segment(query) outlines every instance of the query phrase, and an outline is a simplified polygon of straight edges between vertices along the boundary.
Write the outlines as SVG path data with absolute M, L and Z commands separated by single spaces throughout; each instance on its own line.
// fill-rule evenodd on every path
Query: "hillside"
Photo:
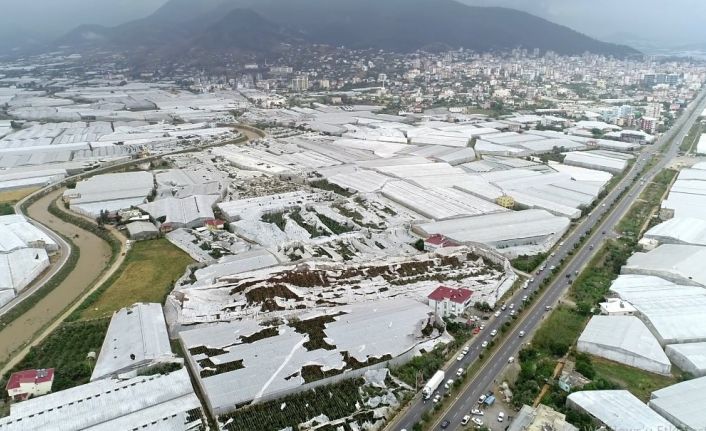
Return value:
M 427 47 L 464 48 L 479 51 L 505 50 L 519 47 L 568 54 L 595 53 L 622 57 L 639 53 L 626 46 L 602 42 L 530 14 L 505 8 L 467 6 L 452 0 L 212 0 L 202 2 L 171 0 L 151 16 L 113 28 L 80 28 L 63 38 L 61 44 L 111 47 L 125 49 L 136 46 L 158 49 L 163 46 L 191 49 L 271 52 L 281 45 L 294 42 L 409 52 Z

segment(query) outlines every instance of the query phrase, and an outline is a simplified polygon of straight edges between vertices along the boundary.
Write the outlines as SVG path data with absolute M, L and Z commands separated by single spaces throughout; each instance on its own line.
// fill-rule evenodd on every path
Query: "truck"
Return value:
M 429 399 L 433 393 L 445 379 L 445 375 L 444 371 L 440 370 L 435 373 L 424 387 L 422 391 L 424 399 Z

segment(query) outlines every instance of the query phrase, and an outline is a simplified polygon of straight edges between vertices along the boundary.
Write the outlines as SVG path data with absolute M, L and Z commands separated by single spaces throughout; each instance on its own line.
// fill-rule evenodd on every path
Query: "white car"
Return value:
M 505 416 L 503 412 L 499 412 L 497 418 L 498 422 L 503 422 L 505 417 Z
M 459 377 L 463 375 L 464 371 L 464 369 L 463 368 L 459 368 L 456 373 L 457 376 Z
M 514 308 L 514 304 L 510 304 L 509 307 L 510 310 L 513 310 Z
M 459 361 L 463 360 L 464 356 L 463 354 L 459 354 L 456 359 L 458 361 Z
M 437 403 L 441 400 L 441 396 L 440 394 L 436 394 L 433 399 L 433 403 Z
M 501 312 L 500 311 L 496 311 L 494 315 L 495 317 L 499 317 L 501 314 Z
M 453 379 L 448 379 L 444 386 L 445 389 L 448 389 L 453 385 L 454 381 Z
M 508 363 L 513 363 L 515 358 L 512 356 L 508 358 Z
M 525 331 L 520 331 L 519 336 L 521 338 L 525 336 Z
M 471 410 L 471 413 L 472 415 L 483 416 L 484 414 L 482 410 L 475 408 Z
M 480 418 L 474 417 L 473 419 L 472 417 L 472 422 L 478 426 L 483 426 L 483 422 Z
M 471 416 L 470 415 L 466 415 L 462 418 L 461 423 L 461 425 L 467 425 L 470 420 L 471 420 Z
M 504 304 L 501 306 L 501 310 L 504 311 L 506 309 L 506 305 Z
M 488 341 L 483 341 L 481 345 L 481 347 L 486 348 L 488 345 Z
M 479 403 L 483 403 L 485 401 L 486 397 L 485 393 L 484 395 L 483 393 L 479 398 Z
M 526 294 L 524 297 L 523 295 L 522 301 L 525 302 L 528 300 L 528 296 Z
M 462 351 L 463 355 L 464 355 L 468 354 L 470 349 L 469 348 L 467 345 Z
M 486 327 L 485 326 L 484 324 L 482 325 L 480 325 L 479 329 L 482 330 Z
M 492 330 L 490 334 L 490 335 L 494 337 L 495 336 L 497 335 L 497 330 Z

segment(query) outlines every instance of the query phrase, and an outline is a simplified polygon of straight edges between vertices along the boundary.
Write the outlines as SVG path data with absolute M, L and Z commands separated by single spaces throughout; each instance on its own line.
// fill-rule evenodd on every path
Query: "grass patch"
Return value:
M 261 220 L 266 223 L 271 223 L 276 225 L 280 230 L 284 232 L 286 225 L 286 221 L 284 218 L 284 212 L 275 212 L 273 213 L 266 213 L 261 216 Z
M 13 205 L 17 202 L 39 189 L 38 188 L 25 188 L 0 192 L 0 203 L 7 203 Z
M 617 227 L 618 231 L 622 233 L 622 235 L 636 240 L 639 236 L 645 223 L 654 210 L 660 203 L 663 196 L 678 173 L 677 171 L 671 169 L 667 169 L 660 172 L 648 186 L 636 201 L 626 216 L 620 222 Z
M 335 184 L 331 183 L 326 180 L 316 180 L 318 181 L 313 181 L 308 184 L 312 187 L 323 190 L 330 191 L 345 197 L 350 197 L 355 194 L 346 189 L 339 186 Z
M 340 223 L 322 214 L 318 213 L 317 212 L 317 216 L 320 220 L 333 234 L 338 235 L 349 232 L 353 231 L 353 228 L 346 225 Z
M 22 370 L 36 368 L 55 368 L 55 379 L 51 390 L 55 392 L 77 386 L 88 382 L 92 371 L 92 363 L 85 357 L 90 350 L 99 353 L 109 324 L 108 318 L 84 322 L 74 322 L 62 324 L 37 346 L 31 348 L 27 355 L 6 375 L 1 383 L 4 388 L 8 374 Z M 3 391 L 3 396 L 7 398 L 7 393 Z
M 680 145 L 679 149 L 681 153 L 686 154 L 690 153 L 700 138 L 701 134 L 705 131 L 704 125 L 700 122 L 696 122 L 691 128 L 689 134 L 685 137 Z
M 677 383 L 677 378 L 670 376 L 663 376 L 600 358 L 592 357 L 591 361 L 597 376 L 601 377 L 629 391 L 645 402 L 649 401 L 651 392 L 671 385 Z
M 14 208 L 12 203 L 4 202 L 0 204 L 0 216 L 11 215 L 15 213 Z
M 546 253 L 540 253 L 535 255 L 523 255 L 516 258 L 511 261 L 512 266 L 516 269 L 523 272 L 531 273 L 537 269 L 542 262 L 546 259 L 547 255 Z
M 164 239 L 136 242 L 129 251 L 124 262 L 111 278 L 95 292 L 89 296 L 74 314 L 74 318 L 85 320 L 110 316 L 119 309 L 133 304 L 137 302 L 152 302 L 163 303 L 175 281 L 184 273 L 185 268 L 194 261 L 185 253 Z
M 574 310 L 567 307 L 559 307 L 549 315 L 537 331 L 533 339 L 532 343 L 535 348 L 549 355 L 556 357 L 560 357 L 564 355 L 574 343 L 585 324 L 585 316 L 580 315 Z

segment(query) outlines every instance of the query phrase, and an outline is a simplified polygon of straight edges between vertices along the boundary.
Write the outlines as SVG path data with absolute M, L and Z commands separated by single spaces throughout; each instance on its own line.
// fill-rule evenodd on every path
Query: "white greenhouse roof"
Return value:
M 667 346 L 665 350 L 668 357 L 682 370 L 690 373 L 694 376 L 701 377 L 706 375 L 706 342 L 698 343 L 672 344 Z
M 101 380 L 11 405 L 9 417 L 0 418 L 0 431 L 24 431 L 30 429 L 50 429 L 54 431 L 71 431 L 81 429 L 108 431 L 123 429 L 163 430 L 167 429 L 182 430 L 193 429 L 193 425 L 188 427 L 188 412 L 200 408 L 200 402 L 193 390 L 186 368 L 166 375 L 143 376 L 125 380 Z
M 706 289 L 701 287 L 678 285 L 658 277 L 637 275 L 620 275 L 612 284 L 610 290 L 616 293 L 624 300 L 628 301 L 640 312 L 640 316 L 657 337 L 662 345 L 668 344 L 706 341 L 706 328 L 703 317 L 703 311 L 706 307 Z
M 668 374 L 671 368 L 670 362 L 659 343 L 642 321 L 635 316 L 593 316 L 579 338 L 577 347 L 579 351 L 602 357 L 638 368 L 662 374 Z
M 192 353 L 190 360 L 197 376 L 213 365 L 241 362 L 240 365 L 213 375 L 199 378 L 210 408 L 217 414 L 232 410 L 239 404 L 262 398 L 283 391 L 291 391 L 303 385 L 302 369 L 306 366 L 319 365 L 323 370 L 342 369 L 346 366 L 344 352 L 348 352 L 349 357 L 360 362 L 389 355 L 394 358 L 416 347 L 423 339 L 415 336 L 431 310 L 425 304 L 409 299 L 395 299 L 371 303 L 364 303 L 340 307 L 330 311 L 346 313 L 336 317 L 334 322 L 325 325 L 326 342 L 335 347 L 332 351 L 320 348 L 311 350 L 304 346 L 309 339 L 309 335 L 300 333 L 286 323 L 277 327 L 277 334 L 248 343 L 241 338 L 255 334 L 266 328 L 249 319 L 182 331 L 179 335 L 186 350 L 202 347 L 214 350 L 222 349 L 222 353 Z M 324 315 L 319 312 L 310 316 L 300 316 L 301 321 Z
M 702 377 L 695 379 L 679 383 L 657 391 L 653 392 L 649 405 L 655 410 L 672 421 L 679 428 L 691 431 L 706 430 L 706 377 Z
M 669 422 L 644 404 L 636 397 L 626 390 L 602 390 L 598 391 L 580 391 L 569 394 L 567 402 L 578 407 L 603 423 L 612 431 L 638 430 L 643 431 L 661 431 L 670 430 L 674 428 Z
M 706 251 L 706 247 L 688 245 L 664 244 L 651 251 L 644 253 L 636 253 L 628 259 L 627 263 L 621 271 L 626 274 L 632 274 L 655 275 L 680 284 L 706 286 Z
M 648 230 L 644 235 L 647 238 L 654 239 L 664 243 L 671 243 L 706 246 L 706 218 L 702 219 L 687 217 L 674 217 Z
M 475 217 L 469 217 L 423 224 L 417 226 L 428 235 L 440 234 L 462 243 L 473 242 L 491 245 L 497 243 L 519 239 L 528 239 L 540 237 L 553 236 L 560 238 L 571 223 L 567 218 L 555 216 L 543 210 L 527 210 L 525 211 L 512 211 Z
M 161 305 L 156 303 L 138 303 L 115 312 L 112 317 L 104 342 L 92 373 L 91 380 L 101 379 L 133 368 L 173 357 L 170 345 L 165 321 Z

